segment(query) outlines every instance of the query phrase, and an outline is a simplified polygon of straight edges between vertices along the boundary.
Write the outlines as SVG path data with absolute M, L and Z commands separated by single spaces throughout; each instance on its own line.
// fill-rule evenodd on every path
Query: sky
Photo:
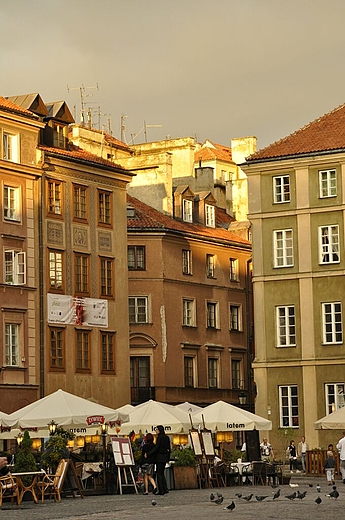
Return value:
M 345 102 L 344 32 L 345 0 L 0 0 L 0 96 L 8 96 L 38 92 L 45 102 L 65 100 L 76 120 L 80 121 L 81 93 L 86 109 L 92 110 L 94 126 L 103 128 L 129 144 L 162 139 L 192 136 L 202 143 L 206 139 L 229 146 L 231 138 L 256 136 L 258 150 L 287 135 Z M 125 125 L 121 133 L 121 118 Z

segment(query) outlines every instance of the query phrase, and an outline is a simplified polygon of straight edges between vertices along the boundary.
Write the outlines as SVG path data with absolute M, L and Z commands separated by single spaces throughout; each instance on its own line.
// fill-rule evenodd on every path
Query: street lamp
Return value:
M 24 434 L 20 433 L 15 437 L 17 444 L 17 445 L 19 449 L 23 440 L 23 435 Z
M 103 423 L 102 425 L 101 423 L 102 446 L 103 452 L 103 484 L 104 490 L 106 487 L 106 440 L 108 429 L 108 425 L 107 423 Z
M 247 400 L 247 393 L 245 391 L 241 391 L 238 396 L 239 402 L 241 406 L 245 405 Z
M 48 423 L 48 425 L 50 436 L 54 435 L 56 432 L 56 430 L 58 425 L 54 420 L 50 420 L 52 421 Z

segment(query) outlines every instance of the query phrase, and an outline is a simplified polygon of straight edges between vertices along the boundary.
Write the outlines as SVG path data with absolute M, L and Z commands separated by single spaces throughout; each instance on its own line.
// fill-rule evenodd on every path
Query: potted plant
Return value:
M 30 436 L 28 431 L 25 431 L 20 447 L 16 456 L 15 455 L 14 473 L 34 472 L 37 471 L 36 461 L 31 449 L 32 443 Z M 33 476 L 22 476 L 21 479 L 25 486 L 29 486 L 33 480 Z
M 197 466 L 197 460 L 194 452 L 192 448 L 186 447 L 187 448 L 173 450 L 171 454 L 171 460 L 173 463 L 173 469 L 175 489 L 195 489 L 198 487 L 196 466 Z
M 50 474 L 55 474 L 55 472 L 60 460 L 63 458 L 69 458 L 70 454 L 67 445 L 68 440 L 73 440 L 75 436 L 72 432 L 60 427 L 56 429 L 56 433 L 49 438 L 45 445 L 45 450 L 42 455 L 41 460 L 42 465 L 47 469 Z

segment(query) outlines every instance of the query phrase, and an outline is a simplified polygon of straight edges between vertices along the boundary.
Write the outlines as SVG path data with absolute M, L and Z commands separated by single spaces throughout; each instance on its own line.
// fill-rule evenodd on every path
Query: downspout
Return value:
M 254 413 L 253 385 L 252 384 L 252 367 L 251 350 L 252 342 L 255 338 L 252 338 L 252 325 L 251 321 L 252 317 L 251 311 L 252 301 L 252 292 L 250 289 L 250 282 L 251 278 L 250 274 L 252 261 L 252 257 L 246 262 L 246 282 L 245 286 L 246 290 L 246 317 L 247 339 L 247 370 L 248 392 L 248 399 L 249 411 Z
M 43 288 L 44 290 L 43 267 L 43 197 L 43 176 L 41 176 L 39 180 L 39 205 L 38 210 L 39 250 L 39 331 L 40 339 L 39 348 L 40 376 L 39 380 L 40 394 L 40 398 L 44 397 L 45 386 L 44 385 L 44 378 L 45 374 L 44 365 L 45 362 L 44 349 L 45 342 L 44 337 L 45 326 L 44 321 L 44 295 Z

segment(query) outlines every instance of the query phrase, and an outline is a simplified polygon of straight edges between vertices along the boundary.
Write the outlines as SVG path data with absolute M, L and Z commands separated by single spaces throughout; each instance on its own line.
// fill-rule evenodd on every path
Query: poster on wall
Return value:
M 133 466 L 135 465 L 133 453 L 131 443 L 129 438 L 117 437 L 111 437 L 111 442 L 115 463 L 116 466 Z
M 107 300 L 96 299 L 92 298 L 76 298 L 66 295 L 60 295 L 48 293 L 47 296 L 47 309 L 48 323 L 57 324 L 68 324 L 80 326 L 108 327 L 108 304 Z

